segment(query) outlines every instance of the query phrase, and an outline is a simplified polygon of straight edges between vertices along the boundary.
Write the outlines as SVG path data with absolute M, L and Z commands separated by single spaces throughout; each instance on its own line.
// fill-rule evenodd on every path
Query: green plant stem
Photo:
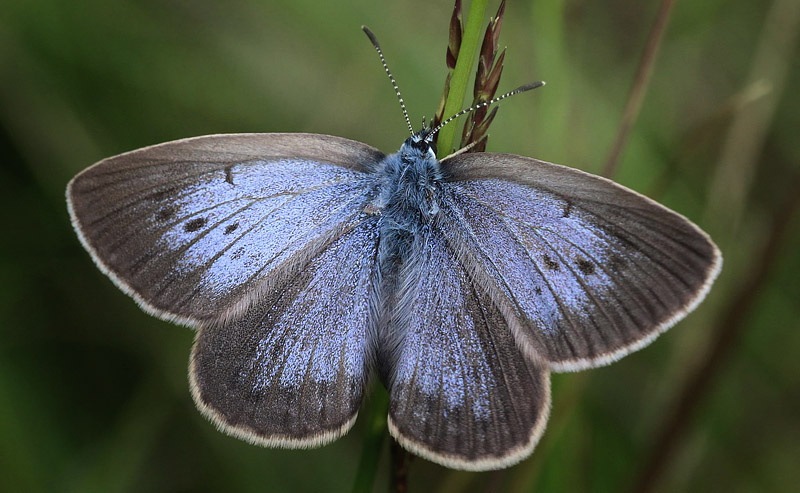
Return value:
M 443 115 L 443 120 L 456 113 L 462 109 L 463 103 L 472 69 L 482 35 L 482 27 L 487 7 L 488 0 L 473 0 L 470 5 L 465 24 L 465 28 L 457 62 L 451 79 L 450 88 Z M 457 128 L 453 125 L 447 125 L 440 130 L 438 136 L 438 146 L 440 158 L 449 154 L 453 149 L 453 143 Z
M 372 487 L 377 471 L 381 451 L 386 432 L 386 417 L 388 412 L 389 400 L 387 392 L 381 385 L 377 385 L 373 395 L 373 402 L 365 435 L 355 480 L 352 490 L 353 493 L 363 493 L 372 491 Z

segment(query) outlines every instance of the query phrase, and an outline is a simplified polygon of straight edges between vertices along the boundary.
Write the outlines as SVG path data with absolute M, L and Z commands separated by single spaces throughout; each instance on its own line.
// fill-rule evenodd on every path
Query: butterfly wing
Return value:
M 354 422 L 367 374 L 368 303 L 378 235 L 376 218 L 362 213 L 375 187 L 368 171 L 384 157 L 379 151 L 346 139 L 310 134 L 244 134 L 198 137 L 150 147 L 104 160 L 76 177 L 67 188 L 69 208 L 76 231 L 98 265 L 147 310 L 161 317 L 199 327 L 190 366 L 193 395 L 199 408 L 227 433 L 264 445 L 299 447 L 323 444 L 344 433 Z
M 471 470 L 497 469 L 515 463 L 530 454 L 544 429 L 550 407 L 549 371 L 527 361 L 517 347 L 502 315 L 484 292 L 476 286 L 439 229 L 428 228 L 417 237 L 400 275 L 401 290 L 395 318 L 400 335 L 398 346 L 394 351 L 389 385 L 390 393 L 389 431 L 403 446 L 416 454 L 448 467 Z
M 199 409 L 227 433 L 260 445 L 294 448 L 316 446 L 329 442 L 345 433 L 355 421 L 368 373 L 368 321 L 378 239 L 377 218 L 372 216 L 340 235 L 327 247 L 309 259 L 305 268 L 278 289 L 262 291 L 240 317 L 233 319 L 222 317 L 198 332 L 191 359 L 190 378 L 194 397 Z
M 447 226 L 476 278 L 482 279 L 511 325 L 518 342 L 532 360 L 545 362 L 555 371 L 570 371 L 606 364 L 645 345 L 683 317 L 702 300 L 721 267 L 721 254 L 707 235 L 686 218 L 633 191 L 599 177 L 565 167 L 515 155 L 482 153 L 459 155 L 443 163 L 450 178 L 443 191 L 443 216 L 449 221 Z
M 373 183 L 366 172 L 384 157 L 382 153 L 364 144 L 336 137 L 307 134 L 235 134 L 198 137 L 149 147 L 103 160 L 75 177 L 67 187 L 68 208 L 77 234 L 99 267 L 150 314 L 195 327 L 238 303 L 243 310 L 251 299 L 244 295 L 265 278 L 277 283 L 276 272 L 291 276 L 293 271 L 279 268 L 286 264 L 300 266 L 344 230 L 357 222 Z

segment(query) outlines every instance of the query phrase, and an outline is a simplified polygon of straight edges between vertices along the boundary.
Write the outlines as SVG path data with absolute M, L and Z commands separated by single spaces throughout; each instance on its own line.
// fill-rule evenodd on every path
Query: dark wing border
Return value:
M 502 469 L 515 465 L 529 457 L 534 451 L 546 429 L 552 406 L 551 382 L 549 370 L 542 367 L 541 371 L 544 388 L 543 393 L 546 399 L 541 408 L 542 412 L 539 416 L 525 444 L 510 449 L 500 458 L 486 458 L 470 461 L 454 455 L 434 452 L 429 446 L 404 435 L 393 421 L 391 415 L 387 415 L 388 431 L 397 442 L 404 448 L 416 455 L 446 467 L 459 470 L 481 472 Z

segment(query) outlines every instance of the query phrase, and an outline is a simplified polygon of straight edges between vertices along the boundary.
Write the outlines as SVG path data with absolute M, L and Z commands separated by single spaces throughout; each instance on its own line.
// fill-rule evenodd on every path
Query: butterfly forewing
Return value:
M 526 360 L 516 346 L 511 331 L 495 305 L 473 281 L 460 263 L 441 230 L 427 227 L 418 237 L 406 258 L 411 262 L 402 268 L 401 285 L 406 287 L 396 306 L 398 327 L 403 336 L 396 351 L 391 378 L 389 424 L 391 433 L 408 449 L 435 462 L 451 467 L 473 470 L 495 469 L 515 463 L 530 454 L 542 431 L 548 415 L 550 398 L 548 371 Z
M 457 156 L 445 163 L 451 182 L 444 184 L 444 215 L 450 218 L 451 230 L 476 277 L 483 280 L 514 328 L 516 338 L 531 359 L 547 361 L 554 370 L 572 370 L 605 364 L 641 346 L 681 318 L 701 300 L 719 270 L 721 256 L 709 237 L 687 219 L 640 195 L 610 181 L 575 170 L 519 156 L 481 153 Z
M 227 432 L 255 443 L 295 448 L 313 446 L 329 442 L 347 431 L 354 421 L 361 402 L 367 375 L 368 354 L 369 295 L 372 291 L 378 238 L 377 218 L 371 216 L 342 234 L 323 250 L 309 259 L 290 280 L 255 294 L 255 300 L 239 318 L 231 319 L 222 317 L 199 332 L 193 351 L 190 374 L 194 396 L 199 408 Z
M 97 264 L 124 290 L 136 298 L 145 309 L 161 317 L 194 325 L 221 313 L 286 262 L 296 264 L 325 246 L 345 225 L 357 219 L 372 189 L 368 172 L 384 155 L 369 146 L 345 139 L 313 134 L 243 134 L 199 137 L 154 146 L 106 159 L 75 177 L 66 190 L 74 227 Z

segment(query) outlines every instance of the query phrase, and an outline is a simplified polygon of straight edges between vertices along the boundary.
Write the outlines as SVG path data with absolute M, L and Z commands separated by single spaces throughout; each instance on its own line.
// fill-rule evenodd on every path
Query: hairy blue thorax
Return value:
M 434 219 L 439 210 L 437 191 L 442 179 L 441 165 L 436 158 L 435 146 L 426 139 L 428 131 L 424 129 L 406 140 L 397 153 L 387 156 L 378 166 L 376 172 L 378 176 L 378 193 L 372 205 L 383 215 L 385 227 L 413 234 Z

